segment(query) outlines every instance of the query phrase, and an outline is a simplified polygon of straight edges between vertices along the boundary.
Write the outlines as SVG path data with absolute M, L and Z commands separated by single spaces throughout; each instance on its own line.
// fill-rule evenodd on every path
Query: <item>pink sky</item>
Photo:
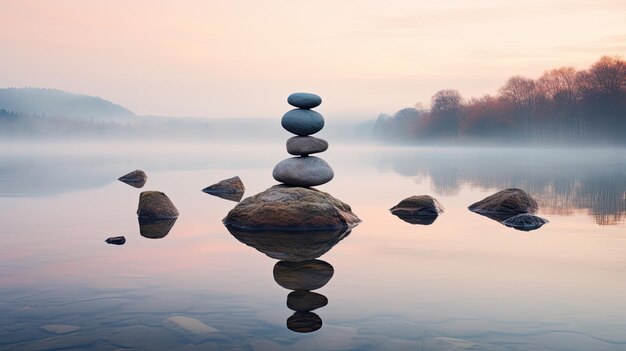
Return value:
M 373 1 L 190 1 L 56 1 L 0 0 L 0 87 L 25 86 L 48 87 L 99 96 L 123 105 L 140 114 L 218 117 L 280 117 L 286 110 L 286 96 L 293 91 L 317 92 L 325 100 L 320 110 L 328 118 L 373 118 L 380 112 L 392 112 L 420 101 L 427 105 L 432 94 L 439 89 L 456 88 L 466 97 L 494 93 L 507 77 L 520 73 L 535 78 L 547 69 L 567 65 L 584 69 L 604 54 L 623 56 L 626 52 L 626 4 L 623 0 L 517 1 Z

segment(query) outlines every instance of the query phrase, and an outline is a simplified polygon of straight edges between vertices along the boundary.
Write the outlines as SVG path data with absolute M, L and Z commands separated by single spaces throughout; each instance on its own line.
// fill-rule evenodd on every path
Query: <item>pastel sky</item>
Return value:
M 290 92 L 307 91 L 322 95 L 324 102 L 320 109 L 327 117 L 371 119 L 381 112 L 392 112 L 420 101 L 426 106 L 435 90 L 457 88 L 466 97 L 494 93 L 510 75 L 519 74 L 536 77 L 548 69 L 566 65 L 584 69 L 604 54 L 625 56 L 626 52 L 626 0 L 554 0 L 493 1 L 487 0 L 389 1 L 371 0 L 349 1 L 288 1 L 284 0 L 182 1 L 0 0 L 0 87 L 25 86 L 47 87 L 99 96 L 123 105 L 137 113 L 179 116 L 279 118 L 288 108 L 286 98 Z

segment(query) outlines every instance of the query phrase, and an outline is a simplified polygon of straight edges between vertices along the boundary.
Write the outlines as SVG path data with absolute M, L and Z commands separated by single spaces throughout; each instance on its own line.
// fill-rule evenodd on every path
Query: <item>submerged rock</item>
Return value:
M 322 101 L 321 97 L 315 94 L 309 93 L 294 93 L 289 95 L 287 101 L 292 106 L 304 109 L 309 109 L 314 108 L 320 105 Z
M 47 325 L 41 326 L 41 329 L 45 330 L 45 331 L 57 334 L 65 334 L 73 332 L 81 329 L 81 327 L 72 325 L 56 324 L 49 324 L 51 325 Z
M 294 109 L 289 111 L 282 117 L 281 122 L 282 127 L 292 133 L 301 136 L 305 136 L 314 134 L 320 131 L 324 126 L 324 119 L 322 115 L 315 111 L 306 109 Z
M 147 181 L 147 176 L 145 172 L 141 170 L 135 170 L 117 179 L 120 181 L 137 188 L 142 188 L 145 184 Z
M 323 152 L 327 150 L 329 145 L 328 142 L 322 139 L 310 136 L 296 136 L 287 140 L 286 145 L 288 154 L 304 156 L 311 154 Z
M 328 230 L 250 230 L 227 226 L 228 230 L 236 239 L 245 244 L 254 248 L 270 257 L 275 259 L 295 262 L 315 259 L 321 256 L 327 252 L 339 242 L 350 234 L 352 228 L 343 228 Z
M 138 219 L 140 230 L 140 235 L 147 238 L 152 239 L 160 239 L 168 235 L 175 223 L 178 218 L 164 219 L 159 219 L 142 217 L 138 217 Z
M 260 193 L 245 199 L 229 212 L 223 221 L 226 226 L 231 228 L 253 230 L 281 230 L 298 231 L 343 229 L 352 227 L 360 222 L 359 218 L 352 212 L 350 206 L 324 192 L 314 189 L 276 185 Z
M 186 337 L 195 342 L 199 342 L 210 338 L 214 333 L 218 333 L 219 330 L 204 323 L 199 320 L 193 318 L 182 316 L 173 316 L 164 320 L 162 324 L 167 328 L 172 330 Z
M 280 261 L 275 264 L 273 271 L 274 278 L 277 283 L 284 288 L 291 290 L 305 290 L 309 291 L 318 289 L 324 286 L 332 277 L 334 273 L 334 267 L 327 262 L 320 260 L 310 260 L 299 262 Z
M 502 222 L 505 226 L 511 227 L 523 231 L 529 231 L 534 230 L 539 228 L 548 222 L 548 220 L 529 213 L 524 213 L 522 214 L 516 215 L 507 219 Z
M 204 192 L 218 197 L 234 201 L 239 202 L 243 196 L 245 191 L 245 188 L 241 180 L 238 176 L 234 176 L 236 177 L 229 178 L 207 187 L 202 190 Z
M 523 190 L 515 188 L 510 188 L 498 192 L 480 201 L 473 204 L 468 207 L 469 210 L 496 220 L 502 221 L 519 214 L 526 213 L 535 213 L 538 208 L 538 204 L 535 199 Z
M 328 304 L 328 300 L 325 296 L 318 293 L 307 291 L 299 291 L 292 291 L 287 297 L 287 307 L 295 311 L 301 312 L 305 312 L 314 310 L 325 306 Z
M 164 193 L 156 191 L 143 191 L 140 195 L 137 213 L 138 216 L 144 218 L 167 219 L 178 218 L 179 212 L 169 198 Z
M 295 312 L 292 316 L 287 319 L 287 328 L 295 332 L 306 333 L 313 332 L 320 329 L 322 326 L 322 321 L 320 317 L 316 314 L 312 312 Z
M 125 237 L 123 236 L 118 236 L 116 237 L 110 237 L 105 240 L 106 243 L 116 245 L 123 245 L 126 241 Z
M 286 159 L 278 163 L 273 170 L 273 179 L 290 186 L 307 187 L 321 185 L 326 183 L 333 179 L 334 173 L 331 167 L 323 159 L 313 156 L 295 157 Z
M 395 206 L 390 209 L 391 213 L 405 221 L 412 224 L 420 224 L 427 225 L 432 224 L 439 215 L 444 212 L 443 206 L 433 197 L 426 195 L 419 195 L 415 196 L 412 196 L 403 200 Z

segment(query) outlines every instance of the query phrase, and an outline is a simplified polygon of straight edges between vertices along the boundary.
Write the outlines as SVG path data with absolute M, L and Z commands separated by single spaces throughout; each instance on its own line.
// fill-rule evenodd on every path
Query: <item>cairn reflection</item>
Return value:
M 168 219 L 158 219 L 152 218 L 138 217 L 139 226 L 140 230 L 140 235 L 146 238 L 153 239 L 159 239 L 163 238 L 168 235 L 175 223 L 178 218 Z
M 314 332 L 322 327 L 322 318 L 313 311 L 328 305 L 328 297 L 313 291 L 323 287 L 330 281 L 334 274 L 334 268 L 330 263 L 317 259 L 351 233 L 351 227 L 338 230 L 317 230 L 313 231 L 277 230 L 272 231 L 244 230 L 227 226 L 230 233 L 239 241 L 265 254 L 271 258 L 281 260 L 273 267 L 273 277 L 277 284 L 286 289 L 291 291 L 287 297 L 287 307 L 295 312 L 286 321 L 287 328 L 295 332 L 304 333 Z

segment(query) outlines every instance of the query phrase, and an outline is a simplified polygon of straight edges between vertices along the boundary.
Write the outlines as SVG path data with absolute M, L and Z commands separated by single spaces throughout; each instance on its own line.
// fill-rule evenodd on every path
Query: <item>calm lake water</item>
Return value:
M 282 141 L 264 144 L 152 144 L 50 145 L 4 144 L 0 152 L 0 350 L 440 350 L 626 350 L 626 154 L 624 150 L 431 148 L 389 147 L 361 144 L 338 144 L 331 141 L 329 150 L 321 155 L 335 170 L 335 180 L 318 188 L 350 204 L 363 222 L 319 259 L 332 266 L 333 277 L 315 292 L 327 298 L 329 304 L 311 312 L 295 312 L 286 306 L 290 291 L 278 284 L 273 270 L 278 261 L 237 240 L 220 222 L 236 203 L 202 193 L 203 187 L 239 174 L 251 196 L 277 183 L 270 177 L 273 166 L 287 155 Z M 468 205 L 506 187 L 526 189 L 540 201 L 539 215 L 551 221 L 534 232 L 517 231 L 466 210 Z M 170 197 L 181 213 L 168 235 L 158 240 L 141 236 L 135 212 L 141 190 L 160 190 Z M 432 225 L 411 225 L 394 216 L 387 210 L 404 198 L 421 193 L 436 196 L 446 210 Z M 137 168 L 147 171 L 149 182 L 140 190 L 115 180 Z M 313 323 L 322 328 L 306 333 L 291 330 L 298 319 L 306 325 Z M 105 238 L 124 234 L 128 242 L 122 246 L 107 245 Z

